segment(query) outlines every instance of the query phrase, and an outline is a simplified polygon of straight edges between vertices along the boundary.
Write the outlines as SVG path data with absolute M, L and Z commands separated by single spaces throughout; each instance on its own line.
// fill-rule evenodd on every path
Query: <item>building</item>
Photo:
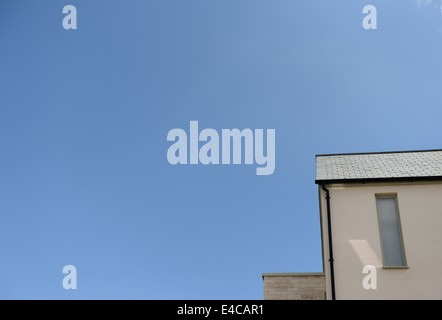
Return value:
M 318 187 L 324 274 L 263 274 L 264 284 L 264 299 L 320 299 L 323 289 L 327 299 L 442 299 L 442 150 L 320 155 L 316 155 L 316 183 Z

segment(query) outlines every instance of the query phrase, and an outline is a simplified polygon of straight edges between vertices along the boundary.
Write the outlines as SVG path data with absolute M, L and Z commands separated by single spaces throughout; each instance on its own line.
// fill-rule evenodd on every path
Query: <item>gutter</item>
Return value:
M 330 199 L 330 195 L 329 191 L 326 187 L 325 184 L 322 184 L 322 189 L 326 192 L 327 214 L 328 235 L 329 251 L 330 274 L 331 280 L 331 286 L 332 300 L 336 300 L 335 290 L 334 267 L 333 250 L 332 239 L 331 218 Z
M 361 178 L 327 179 L 323 179 L 315 180 L 316 184 L 324 186 L 326 184 L 333 184 L 354 183 L 361 183 L 363 184 L 368 183 L 391 182 L 409 182 L 414 183 L 412 182 L 429 181 L 442 181 L 442 176 L 417 176 L 413 177 L 394 177 L 372 178 Z

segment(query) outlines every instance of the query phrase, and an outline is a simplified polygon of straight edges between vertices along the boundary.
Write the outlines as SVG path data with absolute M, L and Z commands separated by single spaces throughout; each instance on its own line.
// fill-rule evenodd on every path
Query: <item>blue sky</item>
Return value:
M 388 1 L 198 0 L 132 1 L 101 0 L 38 1 L 2 0 L 0 4 L 0 243 L 0 299 L 263 299 L 262 272 L 322 272 L 318 198 L 315 176 L 315 154 L 428 149 L 441 148 L 442 84 L 442 17 L 438 1 L 394 0 Z M 167 132 L 175 127 L 188 131 L 190 120 L 198 120 L 200 129 L 276 129 L 276 169 L 272 176 L 256 176 L 256 165 L 170 165 L 167 161 Z M 362 7 L 373 3 L 378 10 L 378 30 L 362 29 Z M 69 3 L 76 6 L 78 13 L 78 30 L 64 30 L 62 8 Z M 78 290 L 63 290 L 62 267 L 69 264 L 77 267 Z

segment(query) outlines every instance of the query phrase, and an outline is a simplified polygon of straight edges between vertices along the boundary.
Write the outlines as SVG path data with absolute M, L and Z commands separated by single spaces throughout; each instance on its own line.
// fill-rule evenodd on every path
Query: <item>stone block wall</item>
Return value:
M 326 293 L 325 273 L 266 273 L 262 275 L 264 283 L 264 300 L 326 300 Z

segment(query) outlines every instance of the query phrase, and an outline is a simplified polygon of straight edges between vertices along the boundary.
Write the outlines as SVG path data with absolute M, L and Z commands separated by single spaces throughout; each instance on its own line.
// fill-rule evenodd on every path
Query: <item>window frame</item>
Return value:
M 398 199 L 397 193 L 380 193 L 375 195 L 376 207 L 378 224 L 379 238 L 380 243 L 381 247 L 382 261 L 382 269 L 407 269 L 409 268 L 406 257 L 405 248 L 402 229 L 400 214 Z M 386 266 L 385 264 L 384 251 L 381 231 L 381 227 L 379 213 L 378 203 L 378 199 L 394 199 L 396 208 L 396 214 L 399 231 L 399 235 L 400 239 L 402 252 L 404 263 L 404 265 L 400 266 Z

